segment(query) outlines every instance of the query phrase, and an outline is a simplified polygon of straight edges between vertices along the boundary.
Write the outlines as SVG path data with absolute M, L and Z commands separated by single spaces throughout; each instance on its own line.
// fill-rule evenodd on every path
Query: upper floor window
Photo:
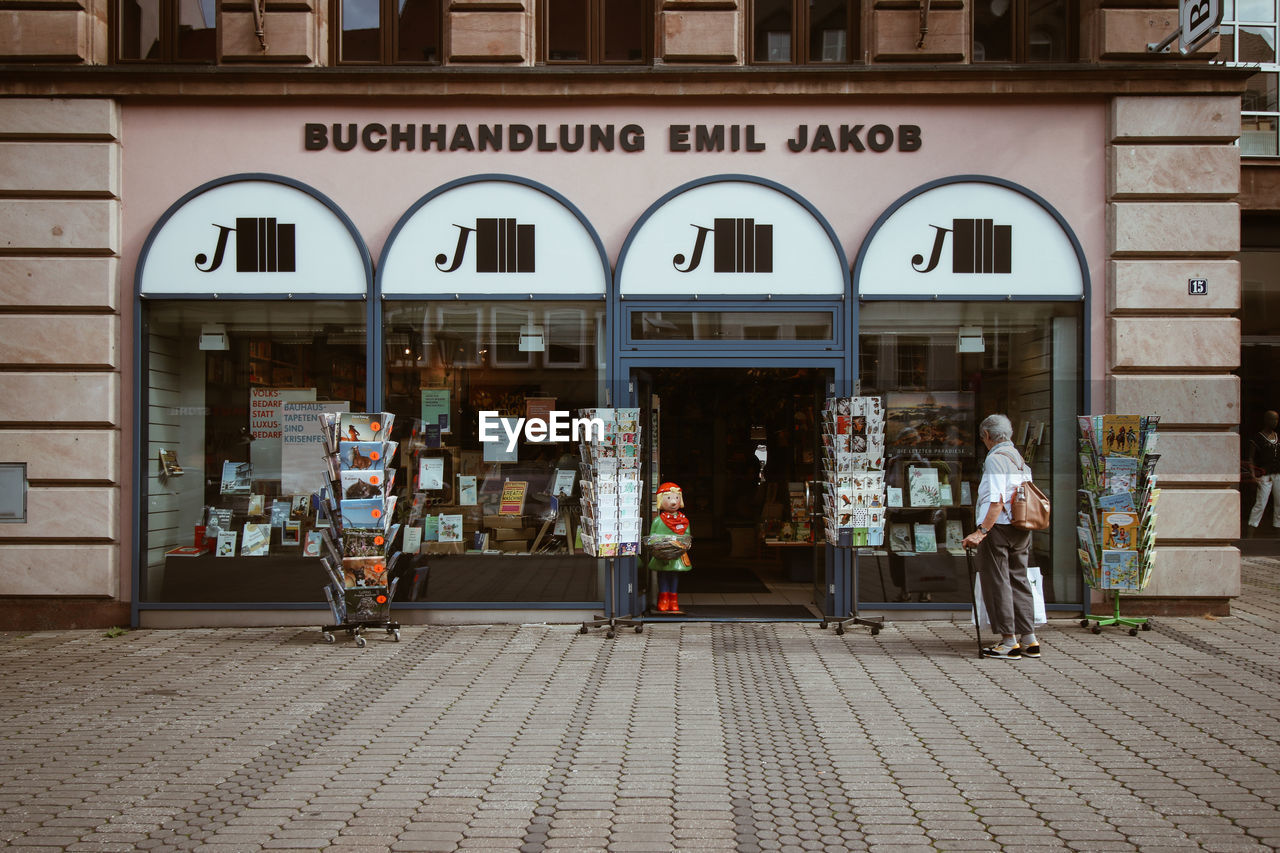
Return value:
M 123 61 L 183 62 L 214 62 L 217 56 L 217 0 L 121 0 L 118 6 L 116 51 L 117 59 Z
M 643 64 L 647 59 L 649 38 L 648 34 L 653 24 L 647 0 L 543 0 L 543 59 L 549 64 Z
M 974 0 L 972 25 L 973 29 L 972 62 L 1003 62 L 1012 63 L 1063 62 L 1076 58 L 1074 38 L 1075 0 Z
M 441 62 L 441 0 L 336 0 L 338 25 L 337 62 L 342 63 L 420 64 Z
M 1242 130 L 1240 140 L 1241 154 L 1245 156 L 1275 156 L 1279 153 L 1277 145 L 1277 129 L 1280 124 L 1280 103 L 1277 98 L 1277 85 L 1280 80 L 1280 64 L 1277 60 L 1277 0 L 1223 0 L 1223 20 L 1219 32 L 1219 49 L 1218 60 L 1234 66 L 1245 65 L 1256 68 L 1257 72 L 1248 79 L 1246 92 L 1242 96 Z
M 848 63 L 856 59 L 858 11 L 858 3 L 847 0 L 755 0 L 751 7 L 751 63 L 803 64 L 816 63 Z

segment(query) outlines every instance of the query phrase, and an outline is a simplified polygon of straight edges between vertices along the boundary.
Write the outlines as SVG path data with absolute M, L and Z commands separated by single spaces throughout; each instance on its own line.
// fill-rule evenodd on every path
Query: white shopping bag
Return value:
M 1040 568 L 1032 566 L 1027 569 L 1028 580 L 1032 591 L 1033 603 L 1033 625 L 1042 625 L 1047 623 L 1042 574 Z M 975 576 L 974 589 L 975 612 L 977 616 L 978 628 L 989 631 L 991 627 L 986 609 L 983 602 L 981 580 L 981 576 Z M 975 621 L 971 615 L 971 624 Z

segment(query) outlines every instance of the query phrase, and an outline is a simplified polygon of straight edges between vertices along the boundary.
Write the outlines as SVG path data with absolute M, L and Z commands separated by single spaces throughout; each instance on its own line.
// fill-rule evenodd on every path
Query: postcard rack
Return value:
M 1109 414 L 1079 417 L 1079 461 L 1082 486 L 1078 493 L 1077 537 L 1079 562 L 1086 587 L 1110 593 L 1114 609 L 1112 615 L 1090 618 L 1088 596 L 1081 627 L 1091 627 L 1094 634 L 1109 626 L 1127 627 L 1131 636 L 1151 628 L 1148 618 L 1120 616 L 1120 600 L 1123 593 L 1143 591 L 1149 582 L 1156 558 L 1156 507 L 1160 494 L 1154 469 L 1157 462 L 1158 416 Z
M 325 486 L 315 495 L 319 516 L 329 523 L 323 530 L 321 562 L 329 578 L 324 590 L 334 623 L 320 628 L 326 644 L 335 642 L 335 633 L 344 631 L 353 638 L 357 647 L 365 647 L 365 630 L 383 630 L 397 642 L 400 638 L 400 625 L 389 617 L 397 583 L 392 572 L 401 554 L 393 549 L 400 526 L 392 524 L 397 499 L 392 494 L 396 473 L 392 465 L 398 443 L 389 440 L 394 416 L 388 413 L 321 413 L 326 457 Z
M 869 548 L 883 546 L 886 516 L 886 487 L 884 467 L 884 409 L 880 397 L 828 397 L 822 412 L 823 467 L 824 478 L 823 511 L 826 541 L 835 547 L 852 550 L 851 597 L 851 616 L 842 619 L 820 621 L 820 628 L 826 628 L 829 621 L 835 625 L 837 635 L 843 635 L 848 625 L 868 626 L 871 636 L 877 635 L 883 626 L 883 617 L 862 617 L 859 612 L 859 556 Z

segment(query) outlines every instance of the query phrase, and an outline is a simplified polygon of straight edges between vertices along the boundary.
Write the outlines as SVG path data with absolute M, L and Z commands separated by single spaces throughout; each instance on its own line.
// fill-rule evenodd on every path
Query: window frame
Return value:
M 1010 11 L 1012 15 L 1012 32 L 1011 59 L 987 60 L 975 60 L 973 48 L 977 33 L 975 21 L 976 4 L 969 4 L 969 63 L 977 65 L 1020 64 L 1048 64 L 1056 62 L 1075 62 L 1079 60 L 1079 0 L 1062 0 L 1066 5 L 1066 24 L 1064 29 L 1066 36 L 1065 55 L 1062 59 L 1030 60 L 1030 0 L 1010 0 Z
M 747 64 L 762 66 L 818 66 L 825 67 L 861 64 L 856 57 L 860 57 L 862 5 L 858 0 L 845 0 L 846 24 L 846 59 L 841 62 L 831 62 L 812 58 L 809 54 L 809 28 L 812 22 L 808 0 L 791 0 L 791 28 L 790 35 L 792 60 L 786 61 L 771 61 L 756 57 L 756 1 L 751 0 L 746 11 L 747 17 Z
M 400 18 L 396 0 L 378 0 L 379 17 L 378 21 L 378 48 L 379 58 L 375 60 L 357 59 L 344 59 L 342 55 L 344 30 L 342 24 L 343 0 L 331 0 L 331 63 L 336 66 L 410 66 L 437 67 L 443 65 L 444 47 L 445 0 L 429 0 L 437 5 L 433 12 L 436 18 L 438 39 L 436 60 L 399 60 Z
M 606 32 L 603 12 L 608 0 L 588 0 L 586 29 L 587 35 L 587 58 L 583 60 L 553 60 L 549 56 L 551 19 L 550 21 L 550 0 L 543 0 L 539 3 L 538 18 L 538 62 L 545 65 L 562 66 L 605 66 L 618 67 L 641 66 L 651 64 L 653 59 L 653 19 L 654 9 L 652 0 L 641 0 L 641 58 L 637 60 L 608 60 L 604 58 Z
M 1273 40 L 1280 36 L 1280 17 L 1272 6 L 1272 20 L 1268 21 L 1240 15 L 1239 3 L 1235 2 L 1224 3 L 1223 16 L 1219 29 L 1219 38 L 1230 43 L 1230 60 L 1216 60 L 1226 67 L 1245 67 L 1253 69 L 1259 74 L 1273 74 L 1273 80 L 1280 80 L 1280 56 L 1277 52 L 1280 47 Z M 1276 109 L 1247 109 L 1243 97 L 1241 106 L 1242 136 L 1237 143 L 1242 157 L 1271 161 L 1277 160 L 1280 155 L 1280 103 Z M 1270 28 L 1273 37 L 1271 61 L 1240 61 L 1240 40 L 1242 28 Z M 1245 119 L 1270 120 L 1272 124 L 1271 135 L 1275 153 L 1246 152 L 1243 143 L 1243 132 L 1248 129 L 1242 125 Z
M 123 57 L 122 43 L 124 36 L 124 11 L 122 2 L 114 2 L 109 5 L 110 60 L 111 64 L 169 64 L 202 65 L 218 64 L 220 58 L 217 43 L 222 10 L 221 3 L 215 3 L 213 29 L 215 43 L 213 56 L 206 58 L 181 58 L 176 55 L 179 38 L 179 29 L 181 18 L 179 11 L 180 0 L 158 0 L 159 22 L 157 40 L 160 47 L 160 57 Z

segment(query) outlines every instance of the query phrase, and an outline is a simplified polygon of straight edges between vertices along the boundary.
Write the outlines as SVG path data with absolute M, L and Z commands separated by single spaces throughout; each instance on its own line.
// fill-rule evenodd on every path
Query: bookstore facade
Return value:
M 960 538 L 971 529 L 982 454 L 975 427 L 988 412 L 1007 412 L 1038 480 L 1061 508 L 1074 505 L 1076 453 L 1073 418 L 1100 405 L 1101 304 L 1090 296 L 1091 271 L 1103 268 L 1105 101 L 1050 104 L 694 107 L 678 103 L 557 108 L 455 107 L 422 112 L 394 105 L 136 106 L 124 108 L 125 264 L 136 286 L 136 622 L 145 625 L 314 621 L 325 581 L 312 544 L 317 515 L 306 497 L 323 483 L 317 411 L 394 413 L 396 515 L 414 554 L 399 564 L 401 622 L 576 617 L 604 602 L 604 560 L 583 554 L 584 541 L 649 530 L 652 502 L 614 524 L 579 516 L 579 444 L 514 430 L 594 408 L 635 409 L 635 429 L 618 448 L 638 458 L 649 499 L 663 481 L 680 484 L 695 537 L 684 602 L 689 618 L 733 618 L 732 603 L 750 594 L 757 619 L 846 615 L 852 598 L 849 551 L 824 542 L 823 400 L 857 393 L 883 399 L 886 437 L 876 466 L 888 487 L 884 543 L 861 556 L 857 598 L 863 607 L 924 611 L 968 606 Z M 1050 606 L 1079 607 L 1082 597 L 1071 512 L 1035 542 Z M 640 612 L 656 598 L 644 556 L 621 555 L 622 611 Z M 508 513 L 509 483 L 524 484 L 519 510 Z M 989 152 L 1011 137 L 1021 141 L 995 161 Z M 253 125 L 252 138 L 225 130 Z

